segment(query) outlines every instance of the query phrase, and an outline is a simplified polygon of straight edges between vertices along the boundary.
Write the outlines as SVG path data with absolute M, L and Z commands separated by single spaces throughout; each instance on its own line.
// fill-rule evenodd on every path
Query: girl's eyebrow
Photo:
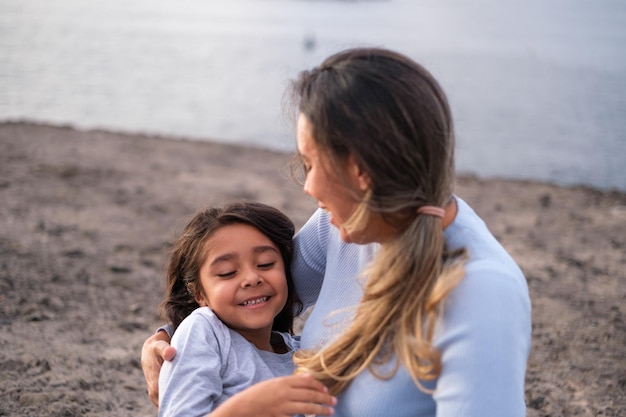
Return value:
M 272 251 L 278 253 L 278 251 L 272 246 L 267 245 L 263 246 L 259 246 L 254 248 L 254 253 L 262 253 L 268 251 Z
M 211 264 L 210 265 L 212 266 L 220 262 L 228 261 L 236 257 L 236 254 L 234 253 L 228 253 L 219 256 L 212 260 Z
M 211 261 L 210 266 L 212 266 L 220 262 L 229 261 L 239 256 L 235 253 L 226 253 L 215 258 Z M 273 252 L 278 253 L 278 250 L 272 246 L 266 245 L 261 246 L 253 247 L 253 252 L 257 254 L 262 253 L 269 251 Z

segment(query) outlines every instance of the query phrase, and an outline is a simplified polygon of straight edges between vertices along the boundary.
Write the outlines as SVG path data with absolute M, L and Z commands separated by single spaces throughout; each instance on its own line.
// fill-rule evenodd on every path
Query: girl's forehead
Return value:
M 254 250 L 256 248 L 269 246 L 277 250 L 276 246 L 268 236 L 264 234 L 258 229 L 251 225 L 243 223 L 233 223 L 235 224 L 224 225 L 217 229 L 207 241 L 205 248 L 208 256 L 212 256 L 220 252 L 241 252 Z

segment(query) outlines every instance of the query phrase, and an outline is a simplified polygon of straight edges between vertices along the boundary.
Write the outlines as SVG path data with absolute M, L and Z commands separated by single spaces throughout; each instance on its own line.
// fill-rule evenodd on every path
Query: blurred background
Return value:
M 481 176 L 548 181 L 563 185 L 582 185 L 626 191 L 626 2 L 622 0 L 464 0 L 314 1 L 290 0 L 53 0 L 0 0 L 0 121 L 28 121 L 125 132 L 136 132 L 242 144 L 284 151 L 295 150 L 294 132 L 282 113 L 282 98 L 289 79 L 339 50 L 357 46 L 380 46 L 398 50 L 426 66 L 440 81 L 449 98 L 455 119 L 458 144 L 457 165 L 460 172 Z

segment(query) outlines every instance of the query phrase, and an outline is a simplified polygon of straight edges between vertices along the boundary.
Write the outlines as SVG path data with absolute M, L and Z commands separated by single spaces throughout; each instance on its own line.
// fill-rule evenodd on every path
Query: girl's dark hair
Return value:
M 225 226 L 235 224 L 244 224 L 252 226 L 268 237 L 278 247 L 283 260 L 288 289 L 287 301 L 283 309 L 274 319 L 272 330 L 293 333 L 293 319 L 302 311 L 302 304 L 295 294 L 290 267 L 293 254 L 293 238 L 295 230 L 293 222 L 284 214 L 276 208 L 257 202 L 233 202 L 220 207 L 207 208 L 196 213 L 175 243 L 171 253 L 166 276 L 166 296 L 160 307 L 161 317 L 171 323 L 175 330 L 184 319 L 199 306 L 194 297 L 200 289 L 199 271 L 206 258 L 206 244 L 217 230 Z

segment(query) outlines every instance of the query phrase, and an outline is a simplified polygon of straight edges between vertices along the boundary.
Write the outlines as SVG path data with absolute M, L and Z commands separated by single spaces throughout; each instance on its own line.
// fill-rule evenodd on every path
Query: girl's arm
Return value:
M 217 319 L 213 320 L 199 309 L 187 317 L 179 326 L 172 340 L 172 346 L 176 346 L 177 352 L 176 357 L 173 361 L 164 363 L 159 376 L 159 416 L 202 416 L 214 409 L 223 392 L 223 372 L 226 362 L 222 350 L 230 344 L 229 334 L 216 324 L 222 325 Z
M 259 417 L 265 417 L 292 416 L 296 414 L 309 414 L 323 416 L 331 416 L 334 411 L 332 407 L 336 404 L 336 398 L 328 394 L 324 386 L 309 375 L 294 375 L 283 377 L 275 378 L 261 382 L 231 397 L 207 416 L 210 417 L 245 417 L 253 415 Z

